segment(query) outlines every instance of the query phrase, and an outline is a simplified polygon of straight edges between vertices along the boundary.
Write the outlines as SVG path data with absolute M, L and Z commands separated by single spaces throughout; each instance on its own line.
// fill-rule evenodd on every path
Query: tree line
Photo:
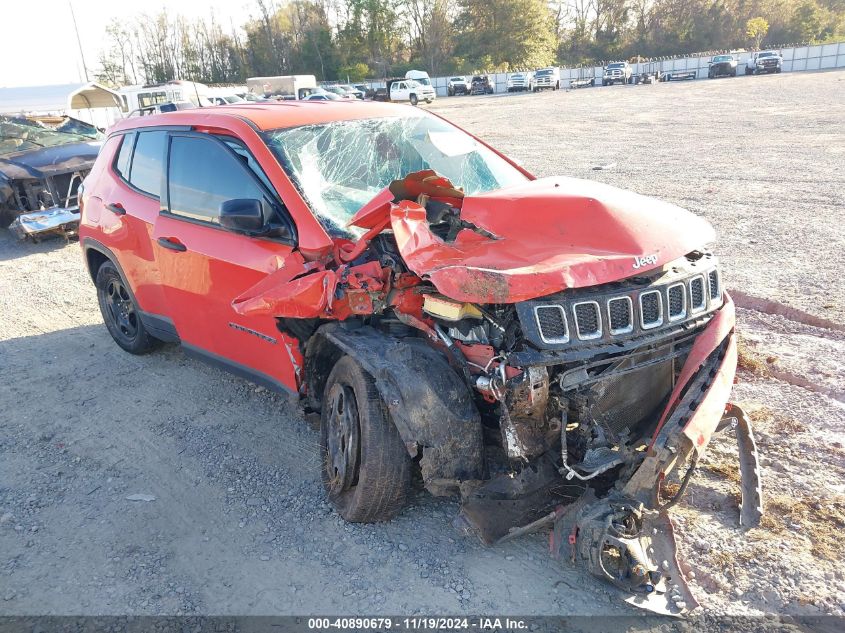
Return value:
M 554 64 L 573 66 L 640 57 L 646 58 L 771 45 L 826 42 L 845 36 L 845 0 L 290 0 L 255 0 L 243 24 L 223 23 L 213 14 L 197 21 L 164 11 L 154 15 L 140 14 L 128 22 L 115 20 L 108 26 L 99 58 L 98 80 L 114 85 L 156 83 L 177 78 L 208 83 L 241 83 L 249 76 L 313 74 L 320 80 L 358 81 L 402 74 L 410 68 L 425 69 L 433 76 L 537 68 Z

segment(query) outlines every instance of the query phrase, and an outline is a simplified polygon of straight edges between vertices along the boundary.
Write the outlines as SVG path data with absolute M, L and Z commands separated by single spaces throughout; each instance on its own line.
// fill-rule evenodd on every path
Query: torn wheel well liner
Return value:
M 333 364 L 344 355 L 350 355 L 374 378 L 376 386 L 409 453 L 413 457 L 422 452 L 420 464 L 426 485 L 433 494 L 450 494 L 457 491 L 459 482 L 482 479 L 484 469 L 481 420 L 480 415 L 464 382 L 452 369 L 443 355 L 418 338 L 394 338 L 367 326 L 353 328 L 344 323 L 329 323 L 320 327 L 307 344 L 305 353 L 308 399 L 309 405 L 318 406 L 324 385 Z

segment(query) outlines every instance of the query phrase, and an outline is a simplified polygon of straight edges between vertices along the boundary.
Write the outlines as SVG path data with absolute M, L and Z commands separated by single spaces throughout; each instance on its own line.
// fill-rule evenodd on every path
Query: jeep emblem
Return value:
M 656 264 L 658 258 L 657 254 L 650 254 L 652 255 L 637 256 L 632 267 L 635 269 L 638 269 L 644 266 L 649 265 Z

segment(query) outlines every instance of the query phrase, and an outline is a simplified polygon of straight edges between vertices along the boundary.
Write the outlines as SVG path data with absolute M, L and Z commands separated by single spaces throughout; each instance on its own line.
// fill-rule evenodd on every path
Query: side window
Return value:
M 217 224 L 220 205 L 227 200 L 243 198 L 265 200 L 265 193 L 234 156 L 214 140 L 196 137 L 174 136 L 171 141 L 168 177 L 168 192 L 170 213 Z
M 135 131 L 122 135 L 121 143 L 114 167 L 116 172 L 125 180 L 129 181 L 131 156 L 136 134 Z
M 163 166 L 164 150 L 168 132 L 155 130 L 157 131 L 139 132 L 132 160 L 129 182 L 139 190 L 159 198 Z

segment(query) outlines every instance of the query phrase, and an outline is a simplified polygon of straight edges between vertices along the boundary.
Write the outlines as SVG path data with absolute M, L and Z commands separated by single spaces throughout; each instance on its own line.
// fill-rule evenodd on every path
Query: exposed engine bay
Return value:
M 668 509 L 679 500 L 713 432 L 735 426 L 745 458 L 742 519 L 747 525 L 759 521 L 762 505 L 753 436 L 743 413 L 728 402 L 736 364 L 733 304 L 723 290 L 717 258 L 701 246 L 713 231 L 666 208 L 662 223 L 683 222 L 679 239 L 665 242 L 655 221 L 640 225 L 614 206 L 614 190 L 597 188 L 591 194 L 592 226 L 566 226 L 567 213 L 584 212 L 560 178 L 521 185 L 523 195 L 533 196 L 536 217 L 558 217 L 569 232 L 538 246 L 525 242 L 517 228 L 506 235 L 495 195 L 468 196 L 432 171 L 422 171 L 395 182 L 357 213 L 351 223 L 366 232 L 357 240 L 338 238 L 333 253 L 322 260 L 306 261 L 296 252 L 281 268 L 232 302 L 237 313 L 277 317 L 279 329 L 297 343 L 288 350 L 300 369 L 300 390 L 310 408 L 318 410 L 328 370 L 343 353 L 354 357 L 372 375 L 410 456 L 416 461 L 427 489 L 438 495 L 460 494 L 461 510 L 453 525 L 491 545 L 542 528 L 551 528 L 551 554 L 581 565 L 627 592 L 632 603 L 663 613 L 684 613 L 696 606 L 677 563 Z M 615 237 L 592 238 L 600 228 L 616 231 Z M 672 476 L 679 482 L 673 495 L 664 484 Z

